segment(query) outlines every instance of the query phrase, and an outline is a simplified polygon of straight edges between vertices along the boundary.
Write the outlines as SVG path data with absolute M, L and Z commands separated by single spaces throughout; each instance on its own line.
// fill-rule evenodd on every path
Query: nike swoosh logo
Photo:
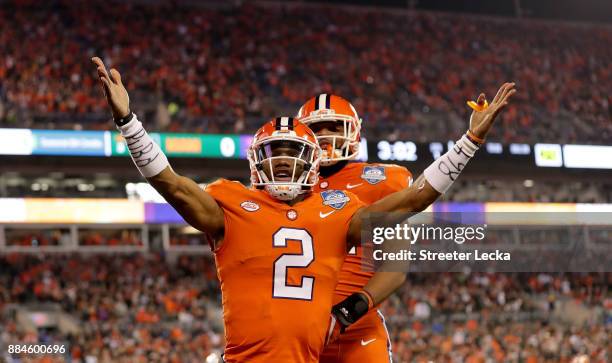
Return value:
M 320 218 L 322 218 L 322 219 L 327 217 L 336 211 L 334 210 L 331 211 L 326 213 L 320 212 L 319 213 Z
M 362 338 L 361 343 L 362 344 L 360 345 L 365 346 L 375 341 L 377 339 L 375 338 L 370 340 L 364 341 Z
M 347 190 L 348 189 L 352 189 L 357 187 L 363 184 L 364 183 L 361 183 L 353 185 L 349 183 L 349 184 L 346 185 Z

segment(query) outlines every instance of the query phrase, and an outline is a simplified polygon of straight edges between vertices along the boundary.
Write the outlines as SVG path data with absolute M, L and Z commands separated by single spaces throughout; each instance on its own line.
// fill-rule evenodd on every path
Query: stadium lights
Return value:
M 77 185 L 77 187 L 78 191 L 83 192 L 91 191 L 95 190 L 95 185 L 86 183 L 81 183 Z
M 140 183 L 127 183 L 125 186 L 126 193 L 129 199 L 135 199 L 140 200 L 145 202 L 166 203 L 165 199 L 148 183 L 138 182 Z
M 31 190 L 36 191 L 46 191 L 49 189 L 49 185 L 45 183 L 33 183 L 31 186 Z

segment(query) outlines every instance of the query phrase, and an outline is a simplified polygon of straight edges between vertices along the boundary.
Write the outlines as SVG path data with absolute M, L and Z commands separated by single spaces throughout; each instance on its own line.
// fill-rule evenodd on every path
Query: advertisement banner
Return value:
M 166 223 L 186 224 L 183 219 L 168 203 L 143 202 L 139 200 L 118 199 L 54 198 L 0 198 L 0 223 L 35 223 L 92 224 L 117 223 L 119 224 Z M 425 224 L 434 221 L 437 217 L 454 213 L 463 214 L 476 214 L 484 216 L 482 223 L 498 224 L 545 225 L 562 225 L 568 223 L 587 225 L 612 225 L 612 219 L 608 219 L 612 211 L 612 204 L 539 203 L 476 203 L 443 202 L 435 203 L 419 214 L 415 214 L 412 218 L 421 218 L 426 215 L 431 220 L 419 220 Z M 504 219 L 500 221 L 495 218 L 500 215 L 504 215 Z M 576 217 L 568 220 L 567 215 Z
M 33 143 L 32 131 L 28 129 L 0 129 L 0 155 L 32 155 Z
M 563 160 L 565 168 L 578 168 L 601 169 L 612 169 L 612 146 L 588 145 L 563 145 Z
M 32 154 L 37 155 L 59 155 L 82 156 L 105 156 L 105 139 L 103 131 L 70 131 L 48 130 L 32 130 L 33 145 L 32 150 Z
M 130 156 L 123 138 L 118 132 L 112 131 L 31 130 L 27 129 L 0 129 L 0 155 L 41 155 L 74 156 Z M 519 143 L 502 144 L 498 142 L 486 142 L 476 156 L 484 163 L 512 162 L 524 165 L 528 163 L 536 167 L 596 169 L 612 169 L 612 146 L 597 145 L 553 144 L 538 143 L 534 145 Z M 252 135 L 225 134 L 166 133 L 150 132 L 150 136 L 168 156 L 173 157 L 226 159 L 224 158 L 246 159 L 249 146 L 252 142 Z M 362 137 L 358 160 L 363 161 L 401 163 L 429 163 L 439 157 L 453 147 L 454 141 L 434 141 L 425 143 L 409 140 L 376 140 L 368 142 Z
M 46 199 L 26 198 L 25 203 L 26 214 L 24 223 L 93 223 L 97 224 L 114 223 L 144 223 L 144 203 L 137 201 L 132 201 L 124 199 L 83 199 L 79 198 L 69 199 Z
M 213 158 L 240 158 L 240 135 L 218 135 L 172 133 L 150 133 L 151 137 L 160 147 L 167 156 L 174 157 Z M 129 154 L 123 138 L 119 133 L 112 133 L 111 138 L 111 156 L 128 156 Z
M 20 198 L 5 198 L 0 200 L 0 223 L 21 223 L 26 222 L 26 211 L 25 200 Z

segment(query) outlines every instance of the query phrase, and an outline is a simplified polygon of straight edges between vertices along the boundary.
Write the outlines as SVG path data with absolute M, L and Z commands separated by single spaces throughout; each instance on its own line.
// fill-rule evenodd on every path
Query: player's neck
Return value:
M 332 165 L 326 166 L 322 166 L 319 168 L 319 172 L 322 177 L 326 178 L 331 176 L 335 174 L 341 170 L 348 164 L 348 160 L 342 160 Z

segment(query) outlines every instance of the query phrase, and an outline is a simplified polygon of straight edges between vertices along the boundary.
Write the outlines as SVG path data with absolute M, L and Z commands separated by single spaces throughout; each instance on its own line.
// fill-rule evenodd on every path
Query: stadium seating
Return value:
M 7 1 L 0 14 L 3 30 L 0 41 L 5 57 L 0 66 L 0 125 L 7 127 L 109 129 L 111 125 L 104 101 L 88 57 L 101 54 L 107 63 L 122 70 L 135 109 L 148 124 L 149 129 L 219 133 L 252 132 L 268 116 L 295 113 L 300 104 L 317 92 L 336 92 L 352 100 L 366 123 L 365 132 L 370 137 L 390 137 L 419 141 L 452 139 L 465 129 L 468 111 L 464 101 L 476 97 L 478 91 L 486 91 L 490 98 L 503 81 L 515 80 L 520 91 L 490 138 L 508 142 L 605 143 L 612 137 L 611 108 L 612 58 L 605 44 L 612 43 L 612 32 L 608 27 L 505 19 L 493 19 L 425 13 L 408 13 L 324 7 L 295 7 L 243 5 L 234 9 L 161 5 L 121 4 L 112 7 L 101 1 L 95 3 Z
M 76 338 L 57 332 L 22 333 L 6 316 L 0 319 L 7 329 L 0 337 L 0 344 L 28 339 L 70 342 L 72 356 L 77 362 L 95 358 L 102 362 L 195 361 L 223 347 L 220 298 L 213 260 L 209 257 L 180 256 L 174 265 L 166 262 L 158 255 L 101 256 L 56 255 L 52 259 L 21 255 L 0 258 L 0 308 L 9 304 L 54 303 L 83 322 L 83 332 Z M 606 341 L 611 333 L 609 325 L 592 324 L 583 328 L 573 328 L 568 324 L 546 323 L 563 302 L 570 301 L 593 312 L 612 307 L 606 288 L 610 274 L 573 274 L 559 275 L 537 274 L 413 274 L 402 290 L 381 307 L 386 316 L 396 357 L 400 362 L 457 360 L 466 362 L 470 358 L 487 357 L 500 361 L 517 357 L 529 362 L 544 357 L 557 362 L 566 361 L 577 354 L 589 354 L 595 362 L 604 362 Z

